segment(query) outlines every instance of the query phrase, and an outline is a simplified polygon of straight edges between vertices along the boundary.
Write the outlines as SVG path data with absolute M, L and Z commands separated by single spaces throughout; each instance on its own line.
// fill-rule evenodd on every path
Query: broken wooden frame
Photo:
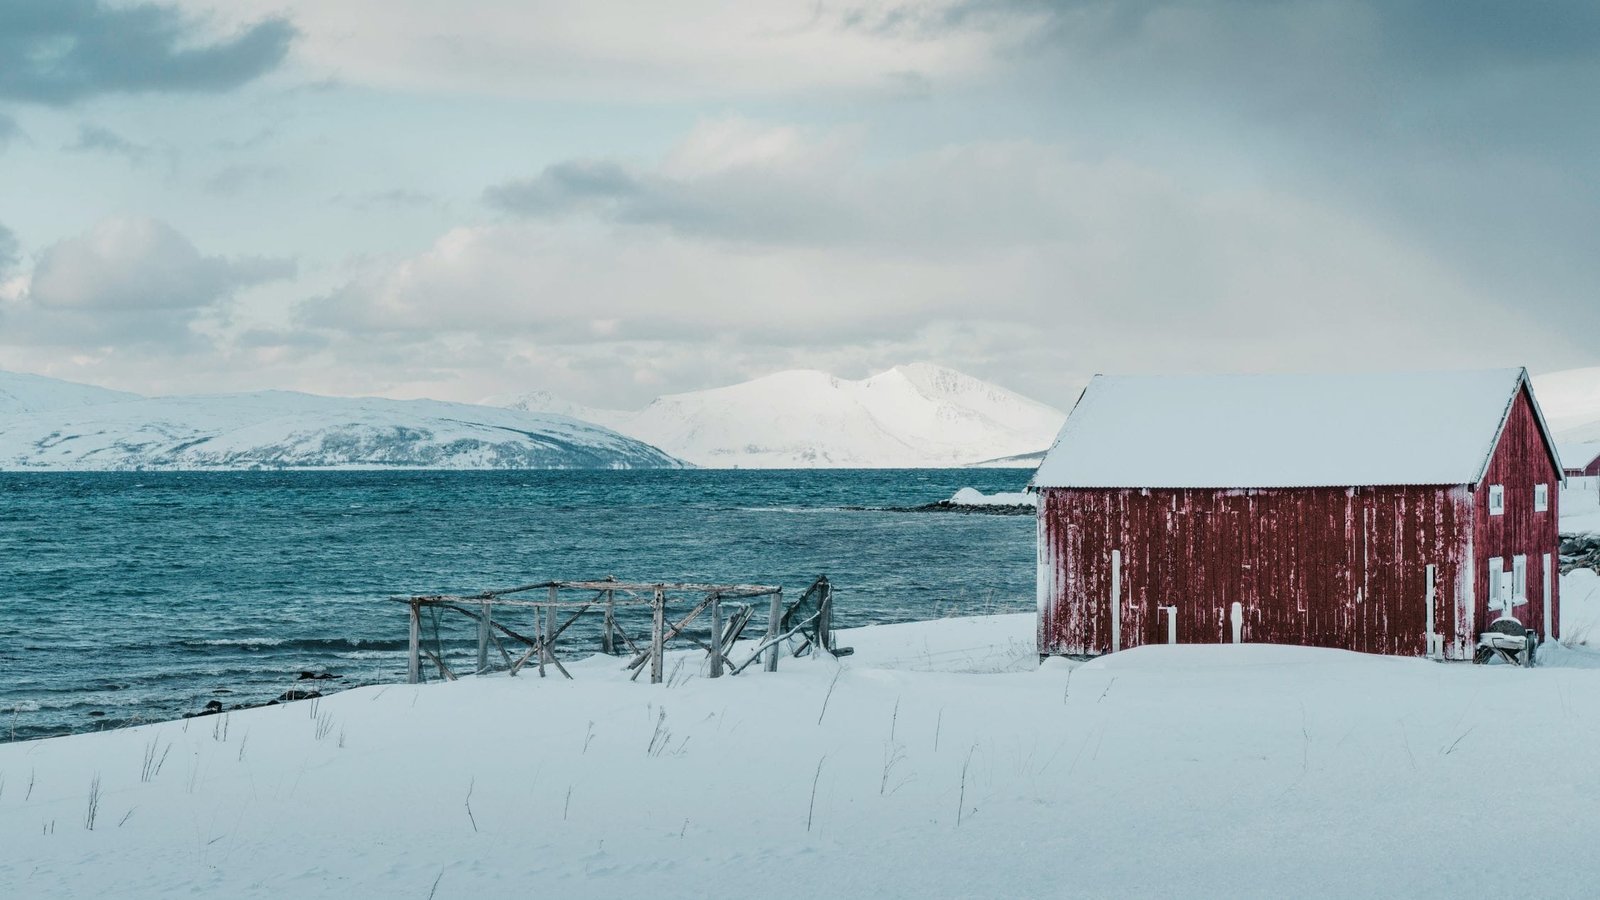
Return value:
M 562 635 L 585 615 L 603 614 L 600 651 L 612 655 L 626 652 L 634 679 L 648 666 L 651 684 L 663 681 L 664 654 L 674 639 L 697 645 L 708 653 L 710 677 L 739 673 L 764 654 L 766 671 L 776 671 L 781 651 L 786 643 L 794 657 L 818 648 L 843 656 L 831 646 L 832 588 L 826 577 L 819 577 L 793 605 L 784 605 L 782 586 L 741 584 L 637 583 L 606 580 L 538 583 L 469 595 L 430 595 L 396 599 L 409 605 L 408 684 L 423 680 L 423 657 L 430 659 L 443 679 L 454 680 L 459 676 L 448 665 L 438 622 L 441 613 L 455 613 L 477 623 L 476 675 L 504 669 L 513 677 L 532 662 L 544 678 L 548 666 L 571 678 L 556 651 Z M 766 632 L 743 663 L 732 664 L 729 657 L 757 614 L 757 599 L 768 599 Z M 642 647 L 617 619 L 618 608 L 650 611 L 649 643 Z M 710 624 L 704 640 L 686 630 L 705 614 Z M 506 623 L 523 618 L 530 611 L 533 624 L 527 635 Z M 432 648 L 423 639 L 424 610 L 432 620 L 434 639 Z M 491 647 L 498 653 L 499 665 L 490 654 Z

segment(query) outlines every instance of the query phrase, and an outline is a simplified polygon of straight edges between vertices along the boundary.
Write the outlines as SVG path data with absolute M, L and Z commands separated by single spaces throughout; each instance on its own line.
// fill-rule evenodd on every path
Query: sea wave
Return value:
M 190 649 L 213 649 L 224 648 L 317 651 L 388 651 L 405 650 L 409 646 L 407 640 L 354 638 L 292 638 L 250 637 L 185 640 L 179 642 L 179 646 Z

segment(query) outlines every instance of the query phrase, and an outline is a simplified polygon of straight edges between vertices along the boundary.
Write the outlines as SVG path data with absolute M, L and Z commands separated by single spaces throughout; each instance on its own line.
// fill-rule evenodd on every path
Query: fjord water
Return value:
M 0 741 L 178 717 L 215 699 L 227 705 L 264 702 L 289 689 L 301 671 L 338 673 L 337 687 L 404 679 L 405 608 L 385 598 L 416 593 L 462 593 L 551 579 L 685 580 L 782 584 L 794 596 L 821 573 L 836 584 L 836 624 L 843 627 L 965 613 L 1031 609 L 1035 565 L 1032 517 L 850 510 L 845 507 L 905 507 L 938 501 L 967 485 L 988 492 L 1020 489 L 1029 473 L 1018 469 L 947 470 L 99 473 L 0 474 Z M 575 625 L 571 645 L 578 651 L 599 640 Z

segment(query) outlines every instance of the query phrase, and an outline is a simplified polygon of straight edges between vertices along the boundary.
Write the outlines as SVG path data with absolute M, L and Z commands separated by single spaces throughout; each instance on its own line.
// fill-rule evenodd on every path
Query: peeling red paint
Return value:
M 1175 607 L 1179 643 L 1231 642 L 1230 610 L 1236 601 L 1243 608 L 1243 641 L 1299 644 L 1415 656 L 1427 652 L 1427 566 L 1435 566 L 1434 629 L 1448 658 L 1470 658 L 1477 631 L 1487 620 L 1487 558 L 1528 554 L 1527 603 L 1517 609 L 1518 618 L 1543 633 L 1543 554 L 1557 554 L 1559 478 L 1524 389 L 1518 393 L 1481 485 L 1241 489 L 1043 488 L 1039 509 L 1040 653 L 1094 655 L 1112 651 L 1112 551 L 1120 551 L 1118 630 L 1121 648 L 1167 641 L 1166 607 Z M 1506 514 L 1487 515 L 1487 485 L 1506 486 Z M 1549 484 L 1549 510 L 1533 512 L 1533 489 L 1537 483 Z M 1552 589 L 1552 611 L 1559 616 L 1559 592 Z

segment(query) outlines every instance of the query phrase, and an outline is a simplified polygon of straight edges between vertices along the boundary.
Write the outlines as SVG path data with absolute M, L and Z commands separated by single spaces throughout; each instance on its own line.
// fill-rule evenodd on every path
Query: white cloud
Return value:
M 622 348 L 650 345 L 663 364 L 639 377 L 664 390 L 705 386 L 708 372 L 674 361 L 736 358 L 744 376 L 792 364 L 869 368 L 929 357 L 980 371 L 1010 372 L 1012 383 L 1063 403 L 1077 379 L 1091 370 L 1412 367 L 1524 362 L 1548 340 L 1531 316 L 1482 295 L 1416 246 L 1370 221 L 1296 197 L 1256 190 L 1208 190 L 1149 168 L 1076 158 L 1063 147 L 1018 142 L 951 147 L 902 159 L 873 161 L 833 135 L 758 128 L 746 122 L 700 129 L 656 167 L 630 167 L 601 160 L 620 176 L 600 183 L 606 202 L 545 203 L 518 220 L 451 230 L 426 251 L 368 274 L 302 308 L 303 323 L 351 341 L 379 336 L 392 346 L 437 347 L 446 339 L 480 347 L 516 344 L 549 358 L 629 357 Z M 709 132 L 742 137 L 716 142 L 718 163 L 686 168 L 680 162 Z M 640 390 L 616 387 L 634 401 Z
M 0 343 L 52 343 L 88 347 L 147 341 L 183 341 L 191 337 L 190 327 L 203 313 L 218 311 L 218 305 L 243 287 L 293 275 L 293 261 L 258 258 L 227 258 L 202 254 L 188 239 L 165 223 L 149 218 L 109 218 L 98 223 L 87 233 L 51 244 L 42 251 L 24 287 L 18 288 L 0 309 L 6 326 L 0 332 Z

